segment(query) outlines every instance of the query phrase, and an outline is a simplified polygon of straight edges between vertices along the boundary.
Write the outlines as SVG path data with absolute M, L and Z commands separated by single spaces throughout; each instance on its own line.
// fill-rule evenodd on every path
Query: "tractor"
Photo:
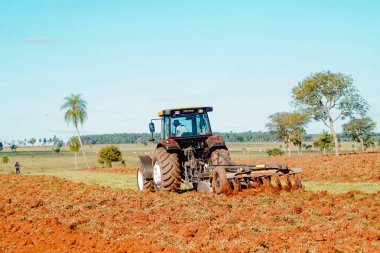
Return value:
M 188 107 L 162 110 L 158 113 L 159 119 L 150 119 L 149 128 L 151 135 L 150 141 L 154 142 L 155 125 L 153 121 L 161 121 L 161 130 L 160 139 L 156 145 L 153 157 L 147 155 L 139 156 L 139 162 L 137 170 L 137 186 L 140 191 L 146 190 L 151 192 L 168 191 L 180 192 L 181 184 L 188 185 L 199 192 L 209 194 L 213 192 L 219 193 L 225 193 L 229 190 L 238 190 L 258 187 L 264 185 L 274 185 L 279 189 L 289 189 L 302 188 L 301 182 L 297 174 L 302 173 L 302 168 L 290 169 L 282 164 L 254 164 L 250 165 L 238 164 L 232 161 L 227 147 L 222 137 L 213 135 L 209 119 L 208 113 L 213 111 L 213 107 Z M 285 177 L 286 186 L 282 186 L 280 178 Z M 294 178 L 293 186 L 290 177 Z

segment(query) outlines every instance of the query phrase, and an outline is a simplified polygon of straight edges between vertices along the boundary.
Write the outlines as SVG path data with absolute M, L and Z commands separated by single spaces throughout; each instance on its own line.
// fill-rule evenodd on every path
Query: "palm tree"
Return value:
M 69 146 L 70 150 L 70 151 L 74 152 L 75 158 L 75 164 L 76 170 L 78 169 L 77 162 L 77 154 L 80 148 L 80 144 L 79 139 L 78 137 L 72 137 L 70 140 Z
M 81 96 L 81 94 L 72 94 L 69 96 L 64 98 L 65 102 L 61 107 L 61 110 L 66 110 L 64 117 L 65 121 L 69 124 L 72 123 L 76 129 L 80 145 L 88 168 L 90 168 L 89 167 L 86 156 L 84 151 L 82 142 L 80 136 L 78 126 L 79 122 L 82 126 L 87 117 L 87 103 Z

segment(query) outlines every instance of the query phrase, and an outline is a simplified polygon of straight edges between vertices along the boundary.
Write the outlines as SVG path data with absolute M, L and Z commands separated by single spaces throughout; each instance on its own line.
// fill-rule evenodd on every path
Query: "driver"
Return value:
M 176 119 L 176 121 L 175 119 L 173 123 L 174 127 L 174 134 L 177 136 L 181 136 L 184 132 L 188 132 L 185 126 L 181 124 L 180 124 L 179 120 Z

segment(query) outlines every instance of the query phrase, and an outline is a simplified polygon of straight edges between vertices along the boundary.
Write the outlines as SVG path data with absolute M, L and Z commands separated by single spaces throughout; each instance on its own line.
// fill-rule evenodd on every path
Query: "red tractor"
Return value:
M 155 130 L 154 120 L 161 120 L 161 135 L 152 158 L 147 155 L 141 156 L 137 172 L 137 185 L 139 190 L 160 191 L 179 191 L 182 183 L 193 186 L 198 192 L 211 193 L 214 189 L 217 194 L 225 192 L 228 188 L 233 189 L 237 187 L 241 189 L 254 187 L 275 181 L 276 187 L 283 188 L 279 176 L 286 176 L 286 187 L 298 188 L 302 187 L 300 179 L 295 175 L 303 171 L 299 169 L 289 169 L 283 164 L 270 164 L 250 165 L 238 164 L 232 161 L 227 147 L 222 137 L 213 135 L 209 119 L 208 113 L 213 111 L 213 107 L 191 107 L 189 108 L 178 108 L 163 110 L 158 113 L 159 119 L 152 119 L 149 125 L 151 136 L 151 141 L 154 141 L 153 135 Z M 294 176 L 295 185 L 291 185 L 290 176 Z

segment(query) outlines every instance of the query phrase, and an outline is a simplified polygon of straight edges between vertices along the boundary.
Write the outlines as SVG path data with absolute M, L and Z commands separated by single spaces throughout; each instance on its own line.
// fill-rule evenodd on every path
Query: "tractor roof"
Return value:
M 162 110 L 158 112 L 158 116 L 162 117 L 163 116 L 177 115 L 188 114 L 201 113 L 208 112 L 212 112 L 214 108 L 210 107 L 194 106 L 192 107 L 184 107 L 168 109 Z

